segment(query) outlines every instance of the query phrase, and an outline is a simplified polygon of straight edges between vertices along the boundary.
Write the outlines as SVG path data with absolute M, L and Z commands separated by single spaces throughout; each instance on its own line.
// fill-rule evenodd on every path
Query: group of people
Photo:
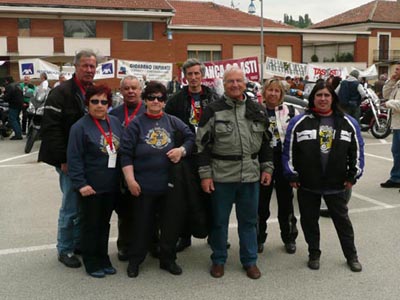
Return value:
M 270 215 L 269 204 L 275 187 L 278 203 L 278 218 L 285 251 L 291 254 L 296 253 L 297 222 L 293 208 L 293 189 L 297 189 L 300 211 L 300 221 L 308 246 L 309 253 L 308 268 L 318 269 L 321 252 L 319 244 L 319 208 L 322 196 L 328 205 L 347 263 L 352 271 L 361 271 L 354 242 L 354 232 L 348 215 L 346 191 L 354 185 L 363 172 L 363 142 L 357 122 L 340 109 L 338 97 L 332 88 L 325 83 L 315 85 L 309 99 L 309 109 L 301 114 L 291 106 L 283 103 L 284 89 L 282 82 L 276 79 L 266 81 L 262 90 L 264 106 L 248 98 L 245 92 L 246 80 L 243 70 L 235 66 L 225 71 L 223 79 L 224 93 L 222 98 L 201 83 L 205 73 L 205 66 L 196 59 L 189 59 L 181 66 L 188 85 L 168 97 L 168 91 L 162 83 L 150 80 L 143 89 L 137 77 L 128 75 L 121 80 L 120 90 L 125 102 L 108 112 L 112 102 L 110 88 L 106 85 L 93 85 L 97 61 L 96 53 L 84 49 L 75 56 L 73 77 L 51 91 L 46 103 L 42 126 L 42 140 L 38 160 L 54 166 L 59 176 L 60 187 L 63 195 L 59 213 L 57 242 L 58 260 L 68 267 L 77 268 L 82 265 L 77 255 L 81 255 L 86 272 L 93 277 L 100 278 L 117 273 L 108 255 L 108 243 L 112 210 L 118 213 L 118 259 L 128 261 L 127 275 L 133 278 L 139 275 L 140 266 L 149 251 L 159 258 L 161 268 L 175 275 L 182 274 L 182 269 L 177 263 L 177 251 L 191 245 L 193 218 L 188 216 L 188 198 L 199 198 L 209 218 L 205 228 L 212 252 L 210 274 L 216 278 L 222 277 L 228 256 L 228 230 L 231 211 L 235 203 L 240 245 L 240 263 L 250 279 L 259 279 L 262 273 L 257 266 L 257 255 L 263 251 L 267 235 L 267 221 Z

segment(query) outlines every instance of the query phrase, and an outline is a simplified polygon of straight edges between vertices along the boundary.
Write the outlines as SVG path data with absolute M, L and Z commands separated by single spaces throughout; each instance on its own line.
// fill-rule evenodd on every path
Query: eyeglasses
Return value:
M 100 103 L 102 103 L 100 104 L 104 106 L 108 105 L 108 100 L 107 100 L 92 99 L 91 98 L 90 103 L 94 105 L 98 105 Z
M 165 97 L 163 96 L 159 96 L 149 95 L 145 98 L 150 101 L 155 101 L 156 99 L 160 102 L 164 102 L 165 101 Z

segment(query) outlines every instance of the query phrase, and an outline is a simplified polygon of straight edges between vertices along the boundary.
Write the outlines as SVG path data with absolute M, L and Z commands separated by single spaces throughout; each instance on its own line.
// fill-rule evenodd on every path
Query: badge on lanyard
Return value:
M 114 145 L 112 139 L 112 132 L 110 122 L 108 117 L 107 116 L 106 120 L 109 130 L 109 135 L 107 135 L 101 126 L 98 120 L 92 117 L 93 120 L 96 125 L 105 139 L 107 143 L 106 148 L 109 158 L 108 161 L 108 168 L 114 168 L 116 167 L 117 157 L 117 153 Z
M 110 145 L 107 145 L 106 148 L 109 157 L 108 162 L 108 168 L 115 168 L 116 166 L 117 158 L 117 154 L 115 150 L 115 146 L 113 144 L 111 149 Z

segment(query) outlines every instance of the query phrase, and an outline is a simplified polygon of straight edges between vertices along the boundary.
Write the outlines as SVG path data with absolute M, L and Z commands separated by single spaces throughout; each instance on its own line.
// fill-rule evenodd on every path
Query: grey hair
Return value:
M 120 87 L 122 88 L 123 85 L 125 80 L 129 79 L 132 80 L 138 80 L 136 81 L 140 82 L 138 78 L 136 76 L 132 75 L 128 75 L 124 77 L 123 77 L 120 82 Z
M 191 58 L 187 60 L 186 60 L 182 66 L 183 72 L 186 77 L 186 71 L 187 69 L 192 67 L 198 65 L 200 66 L 200 70 L 203 77 L 205 76 L 205 73 L 206 69 L 204 64 L 197 59 L 195 58 Z
M 97 55 L 93 50 L 89 49 L 84 49 L 86 50 L 82 50 L 77 53 L 74 58 L 73 63 L 75 66 L 78 65 L 82 57 L 95 57 L 96 61 L 96 67 L 97 65 Z
M 225 71 L 223 76 L 223 80 L 224 84 L 226 81 L 226 77 L 232 73 L 240 71 L 241 72 L 242 72 L 244 82 L 247 83 L 247 79 L 244 72 L 240 67 L 236 66 L 233 66 L 231 67 L 226 70 Z

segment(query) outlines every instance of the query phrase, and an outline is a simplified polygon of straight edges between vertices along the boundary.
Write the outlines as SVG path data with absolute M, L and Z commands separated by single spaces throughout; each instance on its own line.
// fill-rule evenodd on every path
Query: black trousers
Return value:
M 81 238 L 82 256 L 86 271 L 90 273 L 110 266 L 111 264 L 108 254 L 108 246 L 110 226 L 110 220 L 115 204 L 116 194 L 112 193 L 103 193 L 85 197 L 80 197 L 81 207 L 82 224 L 81 231 Z
M 357 258 L 357 253 L 354 241 L 354 233 L 351 221 L 348 215 L 348 209 L 347 205 L 348 199 L 348 193 L 344 192 L 345 191 L 336 194 L 324 195 L 310 192 L 300 188 L 298 191 L 298 199 L 301 218 L 300 219 L 306 242 L 307 242 L 310 256 L 315 256 L 319 257 L 320 253 L 320 232 L 318 220 L 321 201 L 321 197 L 323 197 L 327 205 L 331 218 L 333 222 L 339 238 L 342 250 L 346 259 Z
M 269 186 L 260 185 L 258 216 L 258 225 L 257 238 L 259 244 L 265 243 L 267 236 L 267 221 L 270 216 L 270 203 L 272 196 L 273 188 L 275 188 L 278 205 L 278 217 L 281 233 L 281 238 L 284 243 L 294 242 L 298 236 L 298 232 L 296 224 L 297 220 L 294 214 L 293 201 L 293 190 L 288 181 L 284 178 L 281 160 L 281 155 L 274 153 L 274 171 L 271 183 Z
M 118 252 L 123 253 L 128 253 L 130 245 L 133 225 L 134 212 L 133 207 L 133 202 L 129 190 L 125 190 L 121 192 L 119 197 L 116 203 L 116 212 L 118 216 L 118 235 L 117 244 Z
M 129 263 L 137 265 L 141 264 L 144 260 L 146 256 L 151 243 L 154 239 L 154 232 L 157 225 L 157 213 L 159 217 L 160 235 L 160 261 L 167 262 L 172 262 L 176 260 L 176 244 L 182 227 L 183 219 L 183 215 L 184 208 L 179 197 L 167 196 L 167 194 L 157 196 L 151 195 L 142 195 L 138 197 L 132 197 L 134 214 L 132 233 L 129 255 Z

